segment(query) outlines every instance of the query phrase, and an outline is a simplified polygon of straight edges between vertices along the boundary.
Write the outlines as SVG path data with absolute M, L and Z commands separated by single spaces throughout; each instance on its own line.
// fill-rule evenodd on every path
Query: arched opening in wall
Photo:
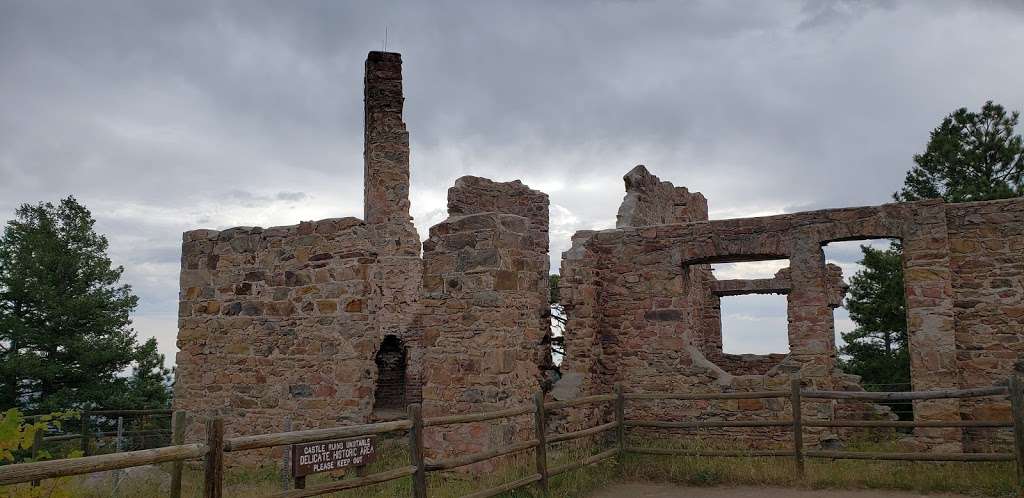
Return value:
M 790 262 L 786 259 L 712 264 L 714 279 L 712 283 L 713 305 L 717 305 L 717 312 L 719 319 L 719 337 L 712 337 L 705 347 L 707 356 L 722 369 L 733 375 L 763 375 L 783 361 L 790 350 L 788 331 L 788 310 L 787 295 L 790 289 L 787 269 Z
M 830 304 L 833 308 L 839 368 L 846 373 L 860 377 L 856 383 L 867 391 L 912 391 L 902 260 L 902 249 L 897 239 L 866 239 L 828 243 L 823 248 L 830 270 Z M 903 420 L 913 420 L 913 402 L 886 402 L 887 406 Z M 840 268 L 842 279 L 848 287 L 842 290 L 837 289 Z
M 399 338 L 393 335 L 388 335 L 383 340 L 375 358 L 377 370 L 377 385 L 376 385 L 373 411 L 376 418 L 386 418 L 391 415 L 404 416 L 406 404 L 406 384 L 407 350 L 405 346 Z

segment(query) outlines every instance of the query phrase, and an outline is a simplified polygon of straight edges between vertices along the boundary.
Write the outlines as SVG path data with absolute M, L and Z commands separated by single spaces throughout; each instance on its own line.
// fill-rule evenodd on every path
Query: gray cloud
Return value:
M 621 174 L 641 162 L 663 178 L 706 194 L 714 218 L 887 202 L 942 115 L 992 99 L 1014 109 L 1024 109 L 1024 69 L 1015 63 L 1024 13 L 1019 2 L 888 1 L 670 2 L 298 2 L 22 2 L 0 0 L 0 217 L 10 216 L 17 204 L 74 194 L 93 210 L 112 243 L 112 253 L 142 297 L 139 331 L 157 334 L 165 351 L 173 350 L 177 257 L 181 231 L 194 228 L 284 224 L 323 217 L 361 215 L 362 65 L 367 50 L 380 49 L 387 26 L 390 48 L 404 53 L 408 120 L 412 140 L 412 208 L 421 232 L 443 217 L 445 189 L 459 176 L 470 173 L 502 180 L 518 179 L 550 193 L 553 204 L 553 251 L 565 250 L 572 230 L 612 226 L 622 191 Z

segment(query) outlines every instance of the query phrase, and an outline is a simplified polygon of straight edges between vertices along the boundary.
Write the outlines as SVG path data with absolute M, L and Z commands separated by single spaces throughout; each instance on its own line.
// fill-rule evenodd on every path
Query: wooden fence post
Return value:
M 1024 494 L 1024 376 L 1020 371 L 1015 371 L 1009 380 L 1009 390 L 1014 428 L 1014 445 L 1016 460 L 1016 464 L 1018 483 L 1018 491 Z
M 177 410 L 173 412 L 171 420 L 171 445 L 175 446 L 184 444 L 185 429 L 187 421 L 186 416 L 186 412 L 182 410 Z M 172 463 L 170 489 L 170 498 L 181 498 L 181 483 L 182 479 L 184 462 L 181 460 L 177 460 Z
M 535 452 L 537 473 L 541 476 L 536 485 L 542 496 L 549 496 L 549 491 L 546 448 L 547 450 L 546 429 L 546 415 L 544 405 L 544 395 L 543 391 L 538 391 L 534 396 L 535 411 L 534 415 L 535 423 L 535 436 L 538 442 L 538 445 Z
M 124 435 L 124 416 L 119 416 L 118 418 L 116 439 L 115 440 L 115 450 L 118 454 L 124 450 L 124 443 L 123 439 Z
M 617 432 L 618 446 L 620 454 L 619 458 L 621 462 L 623 453 L 625 452 L 625 421 L 624 412 L 625 400 L 623 390 L 621 384 L 616 384 L 614 387 L 614 391 L 616 396 L 615 403 L 615 414 L 617 425 Z
M 206 425 L 207 435 L 207 454 L 205 459 L 204 482 L 204 498 L 223 498 L 223 459 L 224 437 L 224 422 L 222 418 L 213 418 L 208 420 Z
M 413 498 L 426 498 L 426 476 L 423 437 L 423 422 L 421 408 L 420 404 L 411 404 L 408 408 L 408 415 L 412 425 L 409 432 L 409 444 L 411 464 L 416 468 L 412 481 L 412 494 Z
M 115 442 L 115 452 L 120 454 L 123 450 L 124 418 L 124 417 L 119 415 L 117 425 L 117 432 Z M 113 477 L 113 489 L 116 491 L 119 487 L 122 470 L 123 469 L 113 470 L 112 479 Z
M 37 459 L 42 448 L 43 442 L 44 430 L 37 430 L 34 434 L 33 439 L 33 443 L 31 449 L 31 456 L 33 461 L 37 461 Z M 31 486 L 36 487 L 40 486 L 41 484 L 40 480 L 34 480 L 31 482 Z
M 290 445 L 284 449 L 282 457 L 282 466 L 280 475 L 281 487 L 281 491 L 288 491 L 292 484 L 291 472 L 292 470 L 292 463 L 291 459 L 292 453 L 292 449 Z M 290 416 L 284 417 L 283 432 L 291 432 L 293 428 L 292 420 Z
M 89 430 L 89 424 L 90 416 L 88 411 L 82 411 L 81 414 L 80 424 L 81 444 L 81 449 L 83 456 L 89 456 L 90 452 L 90 448 L 91 436 Z
M 794 373 L 791 379 L 791 394 L 793 433 L 794 455 L 798 477 L 802 479 L 805 471 L 804 464 L 804 455 L 802 427 L 802 411 L 801 382 L 798 374 Z

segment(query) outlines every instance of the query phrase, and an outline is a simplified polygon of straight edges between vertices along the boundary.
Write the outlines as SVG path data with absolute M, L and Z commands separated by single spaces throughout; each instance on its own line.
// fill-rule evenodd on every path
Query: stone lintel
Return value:
M 719 297 L 758 294 L 788 294 L 791 289 L 791 284 L 788 278 L 776 278 L 766 279 L 738 279 L 716 280 L 711 283 L 711 289 L 713 294 Z

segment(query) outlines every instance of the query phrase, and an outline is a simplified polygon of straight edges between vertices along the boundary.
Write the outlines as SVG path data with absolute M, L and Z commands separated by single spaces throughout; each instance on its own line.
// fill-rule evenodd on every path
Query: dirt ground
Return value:
M 917 497 L 938 498 L 968 498 L 963 495 L 944 494 L 932 495 L 891 491 L 867 490 L 805 490 L 765 487 L 682 487 L 669 484 L 627 483 L 620 484 L 591 495 L 591 498 L 718 498 L 913 498 Z

